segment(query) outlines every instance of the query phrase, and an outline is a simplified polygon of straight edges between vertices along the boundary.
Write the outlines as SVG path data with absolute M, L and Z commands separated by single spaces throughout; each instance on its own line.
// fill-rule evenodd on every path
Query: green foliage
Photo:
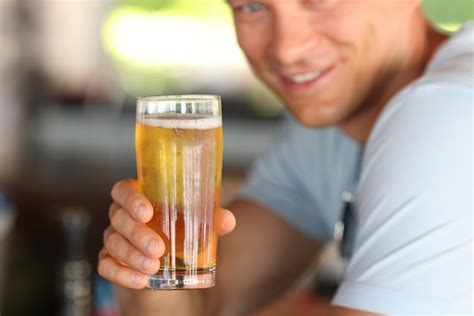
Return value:
M 474 0 L 424 0 L 423 5 L 426 13 L 436 24 L 445 23 L 462 23 L 470 20 L 474 20 Z
M 125 5 L 135 7 L 138 9 L 150 11 L 158 11 L 162 14 L 176 15 L 181 16 L 204 17 L 204 18 L 215 17 L 228 17 L 230 13 L 229 9 L 227 7 L 225 0 L 116 0 L 114 1 L 120 5 Z
M 173 4 L 174 0 L 114 0 L 115 4 L 122 5 L 133 6 L 144 10 L 155 11 L 163 9 L 165 7 L 174 5 Z

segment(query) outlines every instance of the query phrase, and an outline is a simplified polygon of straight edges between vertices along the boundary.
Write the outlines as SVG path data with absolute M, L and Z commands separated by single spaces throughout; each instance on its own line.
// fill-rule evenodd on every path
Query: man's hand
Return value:
M 151 203 L 139 192 L 136 180 L 124 180 L 115 184 L 111 192 L 113 202 L 109 209 L 110 226 L 103 233 L 103 247 L 99 254 L 98 273 L 103 277 L 118 285 L 133 289 L 141 289 L 147 286 L 148 275 L 155 273 L 159 268 L 160 263 L 159 259 L 165 253 L 165 245 L 160 236 L 145 224 L 153 217 L 153 209 Z M 235 226 L 235 218 L 231 212 L 220 208 L 220 220 L 218 234 L 223 235 L 232 231 Z

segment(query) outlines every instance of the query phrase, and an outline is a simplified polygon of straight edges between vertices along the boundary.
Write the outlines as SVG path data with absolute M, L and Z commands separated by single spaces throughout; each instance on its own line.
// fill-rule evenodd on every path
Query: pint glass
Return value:
M 182 95 L 180 96 L 154 96 L 137 98 L 136 129 L 136 145 L 138 180 L 141 192 L 151 201 L 154 209 L 154 215 L 148 225 L 160 235 L 166 246 L 165 254 L 161 259 L 159 271 L 149 277 L 148 287 L 152 289 L 188 289 L 212 287 L 215 283 L 217 235 L 216 228 L 220 199 L 223 145 L 223 137 L 221 113 L 221 102 L 219 96 L 194 95 Z

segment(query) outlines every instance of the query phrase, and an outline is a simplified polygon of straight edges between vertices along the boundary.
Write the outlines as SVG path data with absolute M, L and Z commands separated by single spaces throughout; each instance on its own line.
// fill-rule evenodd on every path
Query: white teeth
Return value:
M 322 72 L 321 71 L 318 71 L 314 72 L 302 74 L 299 74 L 289 77 L 289 80 L 294 82 L 297 83 L 303 83 L 311 81 L 317 78 L 321 75 Z

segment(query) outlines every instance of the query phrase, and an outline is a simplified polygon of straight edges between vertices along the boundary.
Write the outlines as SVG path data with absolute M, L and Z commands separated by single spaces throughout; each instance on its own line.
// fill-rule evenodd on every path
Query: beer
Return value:
M 217 210 L 220 206 L 220 193 L 222 162 L 223 138 L 221 116 L 194 114 L 146 114 L 136 118 L 136 144 L 138 179 L 141 192 L 151 201 L 154 209 L 154 215 L 148 225 L 158 233 L 165 242 L 166 250 L 161 260 L 160 270 L 149 280 L 157 280 L 156 288 L 195 288 L 213 286 L 216 263 L 217 231 Z

